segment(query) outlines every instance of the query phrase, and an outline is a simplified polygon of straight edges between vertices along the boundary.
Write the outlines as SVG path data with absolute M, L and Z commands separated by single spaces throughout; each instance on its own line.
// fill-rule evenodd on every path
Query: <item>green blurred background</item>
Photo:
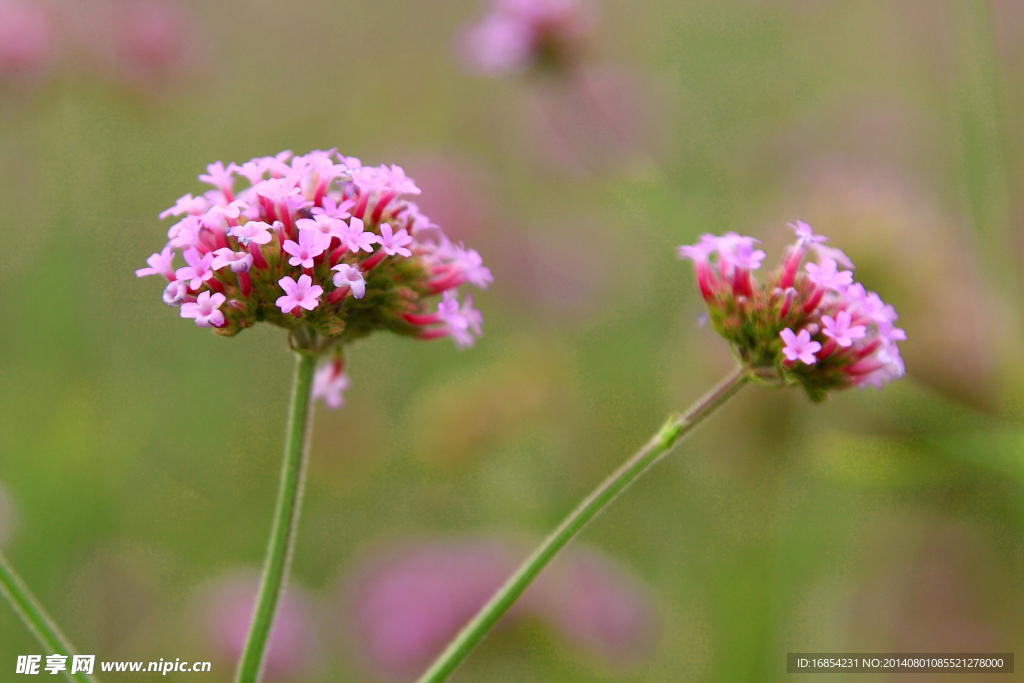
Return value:
M 67 42 L 43 77 L 5 83 L 0 93 L 0 480 L 6 555 L 80 650 L 104 660 L 209 659 L 201 597 L 212 582 L 261 565 L 276 485 L 291 365 L 283 331 L 260 326 L 227 340 L 195 327 L 162 304 L 157 279 L 133 277 L 168 229 L 155 216 L 183 193 L 202 191 L 195 177 L 211 161 L 334 147 L 369 164 L 397 163 L 421 184 L 426 213 L 482 253 L 496 283 L 475 298 L 486 319 L 484 338 L 470 352 L 378 334 L 350 349 L 347 406 L 317 411 L 311 464 L 292 578 L 310 600 L 318 651 L 296 681 L 376 681 L 359 661 L 344 614 L 350 575 L 373 549 L 410 541 L 490 536 L 528 544 L 547 531 L 672 412 L 686 407 L 732 367 L 725 344 L 697 322 L 702 309 L 689 265 L 675 260 L 674 246 L 730 229 L 764 239 L 770 265 L 790 236 L 785 222 L 804 219 L 858 263 L 857 277 L 900 311 L 908 377 L 881 391 L 848 391 L 814 407 L 797 391 L 748 390 L 585 530 L 581 541 L 630 570 L 657 606 L 660 631 L 651 656 L 624 670 L 577 651 L 540 620 L 524 620 L 487 640 L 456 676 L 457 681 L 772 681 L 784 679 L 786 652 L 1013 652 L 1022 641 L 1019 615 L 1024 604 L 1024 373 L 1019 282 L 1024 170 L 1024 7 L 1017 1 L 602 1 L 585 93 L 552 79 L 486 78 L 465 74 L 452 46 L 455 35 L 485 9 L 478 1 L 223 2 L 181 4 L 186 45 L 165 67 L 129 77 Z M 40 650 L 10 609 L 0 605 L 0 680 L 12 680 L 15 656 Z M 231 665 L 217 662 L 212 674 L 171 674 L 166 680 L 230 681 Z M 72 10 L 101 16 L 85 1 L 48 8 L 68 25 Z

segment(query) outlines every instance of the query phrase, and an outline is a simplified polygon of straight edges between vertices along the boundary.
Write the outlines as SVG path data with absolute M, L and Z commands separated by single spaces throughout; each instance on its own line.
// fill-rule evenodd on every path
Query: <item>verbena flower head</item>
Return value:
M 852 263 L 841 250 L 825 246 L 827 238 L 815 234 L 810 226 L 800 221 L 790 225 L 796 235 L 796 243 L 787 248 L 779 268 L 768 274 L 763 284 L 756 282 L 751 273 L 759 269 L 765 254 L 754 246 L 757 240 L 731 233 L 721 236 L 703 234 L 697 244 L 678 247 L 678 256 L 694 262 L 698 288 L 709 309 L 709 319 L 714 329 L 729 342 L 738 359 L 758 378 L 767 382 L 802 385 L 812 400 L 823 401 L 829 391 L 870 385 L 878 387 L 905 374 L 897 343 L 906 339 L 904 331 L 894 326 L 898 316 L 893 308 L 853 279 Z
M 467 29 L 461 37 L 464 56 L 470 67 L 479 72 L 493 75 L 526 71 L 532 68 L 555 70 L 564 68 L 575 59 L 585 40 L 594 30 L 593 9 L 582 0 L 494 0 L 490 11 L 475 24 Z
M 485 289 L 493 279 L 477 252 L 452 242 L 405 197 L 421 192 L 398 166 L 364 167 L 357 159 L 319 150 L 295 157 L 289 151 L 240 164 L 215 162 L 198 178 L 213 187 L 205 193 L 181 197 L 159 217 L 173 220 L 166 245 L 147 259 L 148 267 L 136 271 L 137 276 L 159 275 L 168 281 L 162 297 L 167 304 L 181 307 L 181 315 L 229 337 L 260 321 L 290 330 L 293 345 L 319 353 L 382 329 L 421 339 L 451 337 L 459 347 L 471 346 L 480 334 L 482 318 L 468 297 L 458 304 L 458 288 L 466 283 Z M 342 385 L 338 374 L 320 396 L 340 406 Z M 175 265 L 179 254 L 185 265 Z M 447 308 L 437 309 L 441 298 Z M 240 178 L 247 186 L 237 189 Z

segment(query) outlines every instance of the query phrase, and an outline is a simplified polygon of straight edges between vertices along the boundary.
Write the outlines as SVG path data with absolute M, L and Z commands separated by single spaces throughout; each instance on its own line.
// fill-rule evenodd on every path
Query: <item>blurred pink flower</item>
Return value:
M 313 400 L 322 399 L 330 409 L 338 409 L 344 405 L 344 398 L 343 393 L 349 389 L 351 384 L 339 360 L 323 364 L 317 368 L 313 383 L 312 396 Z
M 134 83 L 146 83 L 163 81 L 177 74 L 185 65 L 187 53 L 195 32 L 194 20 L 185 8 L 176 3 L 157 0 L 134 0 L 117 4 L 114 9 L 112 30 L 117 68 L 125 79 Z
M 0 0 L 0 84 L 9 81 L 36 79 L 44 75 L 52 64 L 56 56 L 57 36 L 53 22 L 49 14 L 40 3 L 15 0 Z
M 177 84 L 194 79 L 199 69 L 207 60 L 206 53 L 213 42 L 199 40 L 199 23 L 188 8 L 175 0 L 91 0 L 86 3 L 66 3 L 61 9 L 64 28 L 86 64 L 96 68 L 108 78 L 149 94 L 158 95 Z
M 308 671 L 314 662 L 319 639 L 309 600 L 300 589 L 290 585 L 282 595 L 266 652 L 264 671 L 267 678 L 293 677 Z M 249 629 L 259 583 L 257 577 L 239 576 L 224 580 L 211 587 L 204 600 L 207 606 L 206 635 L 217 657 L 225 662 L 225 666 L 234 666 L 242 652 Z
M 402 548 L 387 556 L 366 562 L 351 585 L 354 597 L 354 624 L 359 648 L 373 674 L 392 680 L 408 680 L 420 673 L 517 567 L 516 557 L 523 553 L 498 540 L 480 539 L 431 544 Z M 596 551 L 574 549 L 558 560 L 521 599 L 502 623 L 530 613 L 548 620 L 563 637 L 610 665 L 630 665 L 650 654 L 657 629 L 653 605 L 638 585 Z
M 362 570 L 354 588 L 354 618 L 361 651 L 374 672 L 392 679 L 403 680 L 419 673 L 486 601 L 515 568 L 514 560 L 501 542 L 484 540 L 443 543 L 402 549 L 385 559 L 372 561 Z
M 565 638 L 613 667 L 626 667 L 637 664 L 651 656 L 657 639 L 658 621 L 654 604 L 644 588 L 607 557 L 591 549 L 573 548 L 560 561 L 561 567 L 542 577 L 538 583 L 543 598 L 536 606 L 547 616 Z
M 593 31 L 595 24 L 593 8 L 582 0 L 495 0 L 490 10 L 479 22 L 465 30 L 459 38 L 459 48 L 464 62 L 470 70 L 492 75 L 525 71 L 531 68 L 562 69 L 574 63 L 586 40 Z

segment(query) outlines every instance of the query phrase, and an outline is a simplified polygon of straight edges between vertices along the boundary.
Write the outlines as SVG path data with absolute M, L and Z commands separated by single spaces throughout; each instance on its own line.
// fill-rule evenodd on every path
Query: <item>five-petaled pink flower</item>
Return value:
M 219 309 L 226 299 L 223 294 L 204 291 L 197 298 L 196 302 L 187 302 L 182 304 L 180 314 L 184 318 L 194 318 L 197 326 L 204 327 L 219 327 L 224 324 L 224 315 Z
M 169 208 L 159 214 L 159 218 L 162 220 L 171 216 L 179 216 L 183 214 L 196 215 L 200 214 L 206 211 L 209 205 L 209 201 L 203 196 L 193 198 L 193 194 L 189 193 L 177 199 L 175 206 Z
M 802 221 L 797 220 L 796 223 L 788 223 L 787 225 L 794 230 L 798 239 L 798 244 L 801 246 L 812 243 L 822 243 L 828 241 L 827 237 L 819 235 L 815 235 L 811 226 Z
M 140 277 L 157 274 L 164 275 L 168 280 L 175 281 L 175 273 L 171 265 L 174 257 L 174 253 L 171 247 L 167 245 L 159 254 L 155 253 L 150 256 L 147 260 L 148 268 L 136 269 L 136 276 Z
M 253 258 L 252 254 L 243 252 L 235 252 L 229 248 L 222 248 L 213 252 L 215 256 L 211 266 L 215 270 L 219 270 L 227 266 L 232 272 L 239 273 L 244 273 L 249 271 L 253 263 Z
M 182 253 L 184 258 L 189 265 L 176 270 L 176 279 L 189 281 L 189 287 L 193 290 L 197 290 L 202 286 L 203 282 L 211 279 L 214 275 L 212 264 L 215 257 L 211 252 L 201 256 L 196 247 L 191 247 Z
M 346 286 L 350 288 L 354 297 L 358 299 L 362 298 L 365 294 L 365 281 L 362 273 L 359 268 L 342 263 L 331 269 L 337 273 L 333 276 L 333 282 L 336 287 L 340 288 Z
M 207 166 L 207 174 L 202 174 L 198 176 L 199 180 L 207 183 L 215 187 L 222 192 L 229 201 L 232 201 L 232 196 L 234 181 L 234 173 L 239 169 L 234 163 L 230 163 L 226 169 L 221 161 L 217 161 Z
M 313 285 L 310 276 L 304 274 L 299 277 L 298 282 L 287 276 L 279 280 L 279 285 L 287 294 L 276 299 L 276 305 L 281 308 L 283 313 L 292 313 L 298 306 L 307 310 L 313 310 L 318 306 L 319 302 L 318 298 L 323 294 L 323 288 L 318 285 Z
M 370 232 L 364 232 L 364 224 L 362 220 L 358 218 L 351 218 L 348 227 L 344 232 L 344 236 L 340 237 L 342 244 L 348 248 L 351 252 L 356 253 L 361 249 L 370 252 L 374 251 L 372 245 L 378 242 L 378 237 L 374 234 Z
M 337 204 L 329 197 L 324 197 L 322 201 L 323 207 L 315 207 L 310 210 L 314 217 L 321 215 L 341 220 L 349 218 L 350 216 L 349 210 L 355 206 L 355 202 L 351 200 L 344 200 Z
M 866 333 L 866 327 L 862 325 L 856 325 L 851 327 L 851 316 L 849 312 L 845 311 L 840 311 L 834 320 L 830 315 L 822 315 L 823 328 L 822 333 L 826 336 L 832 338 L 840 346 L 845 348 L 849 347 L 853 344 L 853 340 L 865 337 Z
M 346 374 L 334 363 L 327 363 L 318 368 L 314 377 L 312 393 L 313 400 L 322 399 L 330 409 L 338 409 L 344 405 L 344 398 L 342 394 L 350 388 L 350 381 Z
M 270 231 L 273 227 L 264 222 L 258 221 L 249 221 L 243 225 L 237 226 L 228 231 L 228 234 L 237 238 L 242 244 L 247 246 L 250 241 L 260 245 L 268 244 L 274 238 Z
M 754 249 L 754 238 L 748 237 L 740 237 L 732 241 L 731 249 L 723 249 L 719 252 L 725 260 L 736 268 L 744 270 L 756 270 L 760 268 L 761 262 L 766 256 L 764 251 Z
M 790 328 L 786 328 L 780 334 L 785 344 L 782 351 L 788 361 L 794 362 L 798 359 L 808 365 L 813 365 L 817 359 L 814 354 L 822 348 L 820 343 L 811 340 L 811 336 L 807 329 L 800 330 L 799 334 L 795 334 Z
M 459 248 L 457 258 L 457 262 L 463 273 L 465 280 L 477 287 L 485 290 L 493 280 L 493 276 L 489 268 L 483 265 L 482 257 L 476 250 Z
M 391 190 L 397 194 L 412 194 L 417 195 L 422 192 L 415 184 L 412 179 L 408 178 L 402 168 L 393 164 L 389 168 L 382 164 L 380 168 L 381 175 L 387 182 L 390 186 Z
M 409 258 L 413 253 L 408 249 L 405 246 L 412 243 L 412 239 L 404 228 L 393 234 L 391 226 L 386 223 L 381 223 L 380 228 L 381 233 L 378 238 L 381 248 L 386 254 L 391 255 L 398 254 Z
M 834 247 L 830 247 L 823 244 L 818 243 L 811 246 L 818 255 L 820 260 L 830 259 L 835 260 L 838 264 L 851 271 L 855 269 L 855 266 L 851 259 L 840 249 Z
M 467 296 L 465 303 L 460 306 L 457 295 L 450 291 L 445 291 L 443 300 L 438 303 L 438 316 L 445 324 L 448 332 L 458 348 L 467 348 L 473 346 L 475 342 L 474 335 L 479 336 L 481 332 L 482 315 L 473 306 L 472 296 Z
M 290 265 L 311 269 L 314 265 L 314 259 L 322 254 L 326 246 L 323 242 L 322 235 L 318 229 L 299 229 L 299 243 L 287 239 L 282 245 L 282 249 L 293 257 L 288 260 Z M 327 235 L 327 246 L 331 238 Z
M 321 213 L 314 215 L 313 219 L 304 218 L 296 220 L 296 225 L 300 231 L 300 243 L 301 241 L 301 231 L 305 230 L 314 232 L 319 234 L 319 244 L 326 250 L 330 245 L 332 238 L 335 237 L 342 239 L 347 229 L 347 227 L 342 220 Z
M 711 255 L 717 251 L 719 246 L 719 237 L 706 233 L 700 236 L 700 241 L 695 245 L 684 245 L 677 247 L 677 256 L 681 259 L 691 259 L 695 264 L 700 264 L 708 261 Z
M 805 267 L 810 281 L 824 289 L 836 291 L 840 291 L 853 283 L 853 276 L 851 271 L 838 271 L 837 262 L 833 259 L 825 258 L 820 265 L 813 263 L 807 263 Z
M 258 195 L 264 197 L 273 202 L 279 202 L 287 200 L 291 196 L 299 194 L 301 190 L 295 184 L 294 179 L 290 180 L 286 178 L 272 178 L 258 183 L 254 187 Z

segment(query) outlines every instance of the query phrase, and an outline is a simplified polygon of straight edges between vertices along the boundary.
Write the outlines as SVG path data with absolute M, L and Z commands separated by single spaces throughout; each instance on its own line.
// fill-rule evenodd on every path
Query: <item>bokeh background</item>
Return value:
M 790 651 L 930 652 L 1020 651 L 1024 588 L 1024 375 L 1020 272 L 1024 221 L 1024 5 L 1015 0 L 595 1 L 597 22 L 571 79 L 552 74 L 485 76 L 466 69 L 458 35 L 487 9 L 479 0 L 302 2 L 4 2 L 0 6 L 0 537 L 6 555 L 80 649 L 103 660 L 213 660 L 212 674 L 171 674 L 166 680 L 229 681 L 270 525 L 292 363 L 282 330 L 258 327 L 226 340 L 183 321 L 160 301 L 161 285 L 133 274 L 164 241 L 158 213 L 189 191 L 208 162 L 335 147 L 368 163 L 401 164 L 423 189 L 420 207 L 454 237 L 479 250 L 496 279 L 478 298 L 486 334 L 471 351 L 377 334 L 350 350 L 348 403 L 336 413 L 319 408 L 292 583 L 274 642 L 268 681 L 409 681 L 451 631 L 569 509 L 674 411 L 686 407 L 732 366 L 727 349 L 699 320 L 701 305 L 689 267 L 673 251 L 703 232 L 737 231 L 764 239 L 771 264 L 790 235 L 785 222 L 805 219 L 858 263 L 857 277 L 900 311 L 908 376 L 883 391 L 847 391 L 816 407 L 797 391 L 748 390 L 602 515 L 456 675 L 457 681 L 777 681 Z M 12 678 L 16 655 L 41 651 L 5 604 L 0 620 L 0 679 Z

